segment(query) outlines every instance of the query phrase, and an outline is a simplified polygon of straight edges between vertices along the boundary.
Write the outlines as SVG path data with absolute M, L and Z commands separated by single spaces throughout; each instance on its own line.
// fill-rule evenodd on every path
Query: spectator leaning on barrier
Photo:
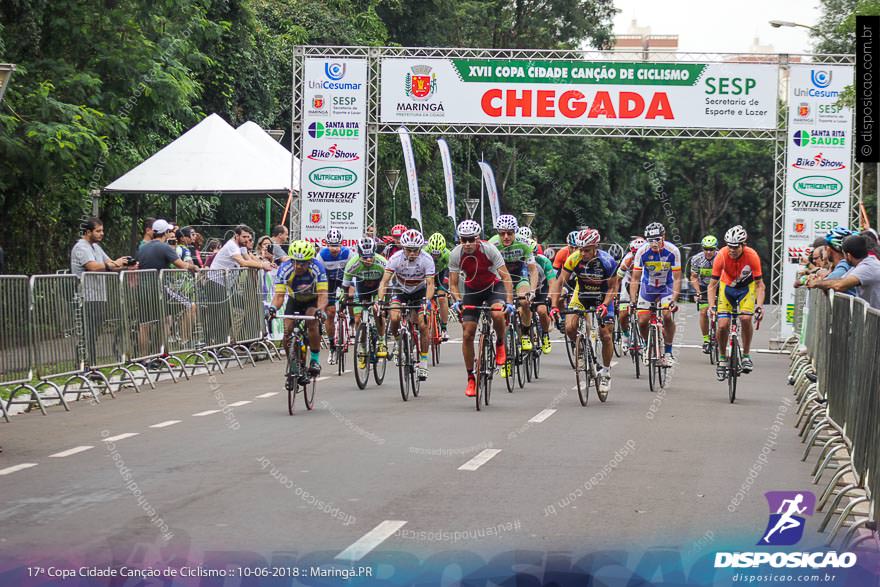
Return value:
M 853 235 L 846 238 L 841 245 L 847 262 L 853 267 L 842 278 L 819 280 L 807 286 L 826 290 L 831 289 L 842 292 L 858 286 L 858 296 L 866 301 L 873 309 L 880 309 L 880 260 L 868 254 L 868 239 L 862 235 Z
M 271 240 L 273 244 L 272 249 L 273 258 L 276 265 L 289 260 L 286 250 L 289 238 L 289 232 L 286 226 L 282 225 L 277 225 L 272 229 Z
M 253 232 L 247 225 L 240 225 L 235 228 L 233 237 L 223 245 L 211 262 L 211 269 L 233 269 L 241 267 L 249 267 L 269 271 L 275 267 L 271 262 L 255 258 L 248 252 L 253 238 Z
M 214 258 L 222 245 L 221 240 L 214 238 L 207 240 L 203 251 L 204 257 L 204 267 L 210 267 Z
M 205 244 L 204 236 L 193 229 L 192 242 L 190 248 L 192 256 L 193 262 L 201 268 L 205 267 L 206 264 L 202 256 L 202 249 L 204 248 Z
M 153 225 L 156 221 L 156 218 L 148 217 L 144 219 L 143 236 L 138 246 L 138 250 L 153 239 Z
M 180 259 L 188 263 L 193 263 L 191 248 L 194 231 L 191 227 L 185 227 L 176 231 L 175 234 L 177 243 L 175 249 L 175 251 Z
M 197 271 L 198 267 L 193 263 L 181 260 L 176 251 L 167 242 L 173 234 L 171 225 L 164 220 L 160 219 L 153 224 L 154 239 L 143 246 L 136 254 L 140 269 L 151 269 L 160 270 L 174 267 L 191 271 Z
M 87 271 L 120 271 L 135 263 L 131 257 L 123 256 L 114 261 L 104 252 L 99 243 L 104 239 L 104 228 L 103 223 L 98 217 L 89 217 L 80 225 L 83 232 L 82 238 L 72 247 L 70 261 L 71 273 L 80 277 Z

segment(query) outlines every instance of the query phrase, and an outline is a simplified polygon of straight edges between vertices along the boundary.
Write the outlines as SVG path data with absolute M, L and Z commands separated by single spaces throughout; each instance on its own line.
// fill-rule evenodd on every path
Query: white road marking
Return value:
M 557 411 L 556 409 L 544 409 L 535 416 L 531 418 L 528 422 L 537 423 L 543 422 L 547 419 Z
M 205 411 L 192 414 L 193 417 L 199 417 L 214 414 L 220 412 L 220 410 L 209 410 Z
M 102 439 L 105 442 L 113 442 L 124 439 L 139 435 L 139 433 L 125 433 L 115 436 Z
M 91 445 L 82 445 L 63 451 L 50 455 L 49 454 L 50 458 L 61 458 L 69 456 L 83 452 L 95 447 Z
M 253 402 L 250 400 L 242 400 L 232 403 L 228 404 L 228 407 L 239 407 Z
M 315 382 L 316 381 L 319 382 L 325 380 L 330 379 L 330 376 L 323 376 L 316 378 Z
M 37 463 L 24 463 L 6 468 L 0 470 L 0 475 L 6 475 L 21 470 L 37 466 Z
M 612 368 L 618 364 L 619 362 L 615 360 L 613 360 L 610 365 Z
M 278 394 L 278 392 L 268 392 L 254 397 L 261 398 L 259 399 L 272 397 Z
M 155 428 L 157 429 L 166 427 L 182 422 L 179 420 L 170 420 L 162 422 L 149 426 L 151 428 Z
M 361 559 L 392 535 L 407 523 L 406 521 L 394 520 L 385 520 L 378 525 L 335 557 L 337 559 L 344 560 L 357 561 Z
M 474 471 L 487 462 L 499 453 L 501 452 L 501 449 L 485 449 L 479 453 L 467 462 L 461 466 L 460 466 L 458 470 Z

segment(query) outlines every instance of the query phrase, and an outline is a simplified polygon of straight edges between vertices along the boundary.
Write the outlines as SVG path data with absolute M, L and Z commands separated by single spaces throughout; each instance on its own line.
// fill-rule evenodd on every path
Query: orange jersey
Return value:
M 553 268 L 557 270 L 557 271 L 561 271 L 562 268 L 572 251 L 568 246 L 566 246 L 557 251 L 553 259 Z
M 714 260 L 712 267 L 712 279 L 718 279 L 727 286 L 742 287 L 753 281 L 761 280 L 762 276 L 761 261 L 756 251 L 750 247 L 744 246 L 742 255 L 736 259 L 730 258 L 729 248 L 726 246 L 720 249 Z M 747 266 L 749 271 L 743 271 Z

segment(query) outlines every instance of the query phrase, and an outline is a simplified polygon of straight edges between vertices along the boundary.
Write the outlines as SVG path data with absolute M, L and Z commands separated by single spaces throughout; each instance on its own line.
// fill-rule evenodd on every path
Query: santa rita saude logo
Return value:
M 360 124 L 356 122 L 327 121 L 325 122 L 313 122 L 308 125 L 308 135 L 312 138 L 326 138 L 344 140 L 357 140 L 360 136 Z
M 846 135 L 844 130 L 814 130 L 808 131 L 804 130 L 794 131 L 792 137 L 793 141 L 796 146 L 801 147 L 816 146 L 838 148 L 846 146 Z

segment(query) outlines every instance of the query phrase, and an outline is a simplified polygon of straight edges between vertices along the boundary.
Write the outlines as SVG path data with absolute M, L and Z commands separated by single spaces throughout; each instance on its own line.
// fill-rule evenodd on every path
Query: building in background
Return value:
M 650 26 L 639 26 L 636 19 L 633 19 L 626 34 L 614 35 L 614 51 L 623 51 L 641 52 L 641 56 L 633 55 L 632 59 L 651 59 L 653 53 L 663 53 L 674 52 L 678 50 L 678 35 L 652 35 Z

